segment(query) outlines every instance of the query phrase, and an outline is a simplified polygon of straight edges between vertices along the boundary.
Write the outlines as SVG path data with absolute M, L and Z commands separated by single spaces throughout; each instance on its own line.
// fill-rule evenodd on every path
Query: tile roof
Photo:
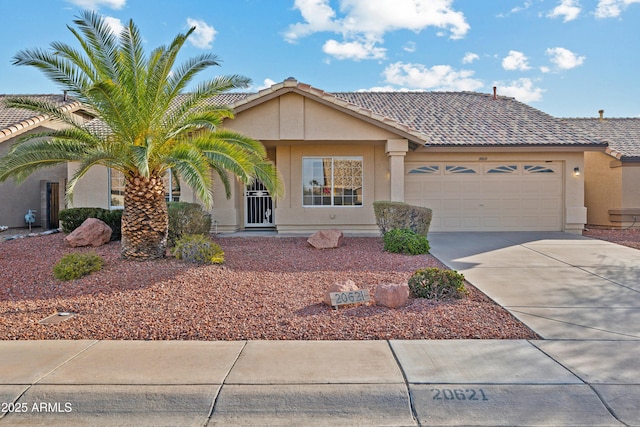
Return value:
M 230 106 L 238 112 L 278 96 L 285 92 L 295 92 L 354 115 L 397 131 L 415 143 L 433 147 L 494 146 L 512 147 L 525 146 L 607 146 L 598 137 L 586 132 L 562 119 L 556 118 L 511 98 L 471 92 L 342 92 L 330 93 L 292 79 L 288 79 L 256 93 L 225 93 L 212 98 L 211 103 Z M 99 129 L 104 126 L 96 119 L 87 124 Z M 5 119 L 0 108 L 0 130 Z
M 622 160 L 640 160 L 640 118 L 607 118 L 603 119 L 593 118 L 566 118 L 565 121 L 585 132 L 598 138 L 609 144 L 609 148 L 619 152 Z
M 559 119 L 511 98 L 498 96 L 495 100 L 492 95 L 472 92 L 342 92 L 330 93 L 296 81 L 291 78 L 256 93 L 250 94 L 234 94 L 237 98 L 230 103 L 233 108 L 238 108 L 270 97 L 285 90 L 297 92 L 301 94 L 378 121 L 409 134 L 414 142 L 431 146 L 557 146 L 561 145 L 580 146 L 605 146 L 600 140 L 582 132 Z
M 9 108 L 5 106 L 5 100 L 10 97 L 19 97 L 23 96 L 38 99 L 49 101 L 59 106 L 64 106 L 70 110 L 78 108 L 82 105 L 69 97 L 65 102 L 63 95 L 0 95 L 0 139 L 3 139 L 23 129 L 34 126 L 49 119 L 48 115 L 40 115 L 28 110 L 13 108 Z

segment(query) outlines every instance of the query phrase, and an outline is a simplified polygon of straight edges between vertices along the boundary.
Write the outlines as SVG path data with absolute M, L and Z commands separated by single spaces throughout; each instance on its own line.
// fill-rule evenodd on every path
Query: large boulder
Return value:
M 375 299 L 376 305 L 392 308 L 398 308 L 406 305 L 409 297 L 409 285 L 405 283 L 403 284 L 380 284 L 375 287 Z
M 343 238 L 343 234 L 341 230 L 335 229 L 329 229 L 325 230 L 321 230 L 315 233 L 308 238 L 307 242 L 315 248 L 320 249 L 338 248 L 338 247 L 342 246 Z
M 64 238 L 65 243 L 72 247 L 76 247 L 91 246 L 95 247 L 100 246 L 110 241 L 112 230 L 106 223 L 96 218 L 87 218 L 82 224 L 68 235 Z
M 325 294 L 324 299 L 325 304 L 331 306 L 330 293 L 335 292 L 347 292 L 359 290 L 355 284 L 352 280 L 347 280 L 343 282 L 337 282 L 331 285 L 327 290 Z

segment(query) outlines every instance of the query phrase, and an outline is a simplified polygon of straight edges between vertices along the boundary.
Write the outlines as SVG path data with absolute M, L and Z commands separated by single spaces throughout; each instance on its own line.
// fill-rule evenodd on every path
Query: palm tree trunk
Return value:
M 124 207 L 122 219 L 122 229 L 121 252 L 122 257 L 141 260 L 155 259 L 164 257 L 166 252 L 168 225 L 168 217 L 164 184 L 161 176 L 152 176 L 148 178 L 137 174 L 126 176 Z

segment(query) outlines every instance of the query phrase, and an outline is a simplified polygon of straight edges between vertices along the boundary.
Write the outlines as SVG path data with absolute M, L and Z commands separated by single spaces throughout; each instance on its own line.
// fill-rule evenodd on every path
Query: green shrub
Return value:
M 61 210 L 59 213 L 59 218 L 62 224 L 62 231 L 67 234 L 70 233 L 80 226 L 87 218 L 97 218 L 99 214 L 106 210 L 105 209 L 92 207 L 84 207 L 80 208 L 73 208 Z
M 106 209 L 93 207 L 83 207 L 81 208 L 73 208 L 61 210 L 59 214 L 59 218 L 61 222 L 62 231 L 67 234 L 72 232 L 77 228 L 88 218 L 96 218 L 101 220 L 107 224 L 112 230 L 111 241 L 121 240 L 121 226 L 122 210 L 113 210 L 111 211 Z
M 419 298 L 433 299 L 437 300 L 449 297 L 456 298 L 463 298 L 468 292 L 464 283 L 464 276 L 460 273 L 450 270 L 445 270 L 437 268 L 427 268 L 418 270 L 410 277 L 408 284 L 412 295 Z
M 120 209 L 116 210 L 105 210 L 96 217 L 106 223 L 112 230 L 110 241 L 117 241 L 121 240 L 121 230 L 122 218 L 123 210 Z
M 210 231 L 212 222 L 211 215 L 204 211 L 202 206 L 196 203 L 176 202 L 167 202 L 169 225 L 167 242 L 168 246 L 173 246 L 175 242 L 183 236 L 187 235 L 208 234 Z
M 221 247 L 217 244 L 213 242 L 205 235 L 200 234 L 198 235 L 185 235 L 175 241 L 175 245 L 172 252 L 177 259 L 183 259 L 190 262 L 205 264 L 222 264 L 224 261 L 224 253 Z
M 420 235 L 427 237 L 432 217 L 432 209 L 410 205 L 402 202 L 380 201 L 375 201 L 373 205 L 377 224 L 380 230 L 383 235 L 391 230 L 398 229 L 409 229 Z
M 93 272 L 101 269 L 104 264 L 104 260 L 98 255 L 94 253 L 74 253 L 63 256 L 53 269 L 53 274 L 56 279 L 64 281 L 76 279 L 83 277 Z
M 430 247 L 428 240 L 425 236 L 416 233 L 409 229 L 394 229 L 387 232 L 383 236 L 384 246 L 384 250 L 393 253 L 401 253 L 413 255 L 425 254 L 429 253 Z

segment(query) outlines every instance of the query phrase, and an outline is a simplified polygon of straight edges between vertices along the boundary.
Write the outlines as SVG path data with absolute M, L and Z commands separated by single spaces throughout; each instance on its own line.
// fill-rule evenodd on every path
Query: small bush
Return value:
M 169 246 L 173 246 L 177 240 L 186 235 L 209 234 L 212 222 L 211 215 L 204 211 L 202 206 L 196 203 L 176 202 L 167 202 L 169 227 L 167 242 Z
M 98 218 L 98 215 L 106 209 L 91 207 L 83 207 L 81 208 L 73 208 L 61 210 L 59 213 L 59 218 L 62 224 L 62 231 L 67 234 L 73 232 L 77 228 L 88 218 Z
M 122 218 L 123 210 L 120 209 L 116 210 L 105 210 L 96 217 L 106 223 L 112 230 L 110 241 L 117 241 L 121 240 L 121 230 Z
M 104 260 L 98 255 L 94 253 L 73 253 L 64 256 L 60 260 L 54 267 L 53 272 L 55 278 L 59 280 L 65 281 L 77 279 L 85 276 L 93 272 L 101 269 L 104 264 Z
M 186 235 L 176 240 L 172 253 L 178 259 L 183 259 L 190 262 L 205 264 L 222 264 L 224 261 L 224 253 L 221 247 L 202 234 L 198 235 Z
M 464 283 L 464 276 L 460 273 L 450 270 L 445 270 L 437 268 L 428 268 L 417 270 L 410 278 L 408 283 L 411 293 L 414 297 L 440 300 L 448 297 L 457 298 L 463 298 L 468 292 Z
M 112 230 L 111 241 L 121 240 L 121 234 L 122 210 L 113 210 L 111 211 L 106 209 L 93 207 L 83 207 L 81 208 L 73 208 L 61 210 L 59 216 L 63 232 L 68 234 L 72 232 L 77 228 L 88 218 L 96 218 L 101 220 L 107 224 Z
M 380 230 L 383 235 L 389 231 L 396 229 L 409 229 L 420 235 L 427 237 L 432 217 L 432 210 L 428 208 L 410 205 L 402 202 L 380 201 L 375 201 L 373 205 L 377 224 Z
M 429 253 L 430 247 L 428 240 L 425 236 L 416 233 L 409 229 L 396 229 L 386 232 L 383 236 L 384 246 L 384 250 L 393 253 L 401 253 L 413 255 L 425 254 Z

